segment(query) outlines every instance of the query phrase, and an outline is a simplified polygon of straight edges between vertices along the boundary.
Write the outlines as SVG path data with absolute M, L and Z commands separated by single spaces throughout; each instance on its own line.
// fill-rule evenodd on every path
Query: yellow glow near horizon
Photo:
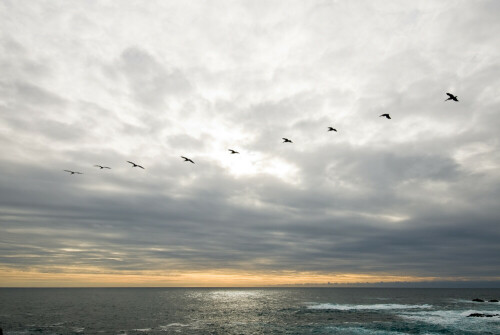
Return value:
M 216 270 L 204 272 L 197 271 L 175 272 L 168 273 L 157 271 L 127 272 L 114 272 L 93 268 L 84 269 L 70 268 L 51 269 L 50 271 L 40 269 L 22 270 L 0 267 L 0 287 L 251 287 L 289 285 L 325 284 L 329 283 L 344 284 L 390 282 L 416 282 L 442 280 L 467 280 L 467 278 L 445 278 L 416 276 L 343 273 L 344 274 L 283 271 L 270 273 L 221 270 Z

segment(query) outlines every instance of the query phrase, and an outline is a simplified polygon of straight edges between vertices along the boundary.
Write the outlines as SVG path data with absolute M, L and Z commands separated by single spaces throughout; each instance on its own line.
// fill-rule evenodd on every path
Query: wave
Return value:
M 390 330 L 384 330 L 372 329 L 360 327 L 352 327 L 334 326 L 330 326 L 326 328 L 331 331 L 335 331 L 335 334 L 339 333 L 345 335 L 410 335 L 410 333 L 396 331 Z M 425 335 L 434 335 L 434 333 L 425 333 Z
M 434 306 L 427 304 L 418 305 L 398 304 L 377 304 L 363 305 L 343 304 L 339 304 L 321 303 L 323 304 L 318 304 L 307 306 L 308 309 L 329 310 L 391 310 L 414 309 L 428 309 Z
M 500 302 L 490 302 L 487 300 L 486 300 L 483 302 L 475 302 L 470 299 L 450 299 L 449 301 L 453 302 L 454 303 L 468 304 L 481 305 L 487 305 L 485 306 L 492 305 L 496 305 L 500 304 Z
M 437 310 L 435 311 L 405 312 L 398 315 L 403 318 L 410 321 L 443 327 L 453 332 L 457 331 L 464 332 L 469 332 L 477 334 L 491 333 L 492 327 L 496 328 L 496 327 L 500 326 L 500 317 L 469 317 L 467 316 L 473 313 L 499 314 L 500 311 L 456 310 Z
M 170 327 L 187 327 L 191 326 L 189 324 L 175 323 L 171 323 L 164 326 L 159 326 L 160 329 L 166 329 Z

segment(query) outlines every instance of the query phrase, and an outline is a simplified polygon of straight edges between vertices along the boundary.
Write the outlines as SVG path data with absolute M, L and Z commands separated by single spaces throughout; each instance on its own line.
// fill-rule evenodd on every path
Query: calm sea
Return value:
M 500 314 L 500 304 L 493 302 L 472 302 L 473 297 L 487 300 L 500 298 L 500 289 L 379 289 L 357 288 L 276 288 L 254 289 L 142 288 L 75 288 L 69 289 L 0 289 L 0 323 L 5 335 L 22 334 L 257 334 L 354 334 L 372 335 L 391 334 L 500 334 L 500 317 L 467 318 L 470 313 Z

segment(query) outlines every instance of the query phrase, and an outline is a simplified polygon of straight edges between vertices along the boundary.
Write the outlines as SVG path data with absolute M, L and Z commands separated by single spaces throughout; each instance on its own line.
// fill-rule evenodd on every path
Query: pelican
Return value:
M 333 131 L 337 132 L 337 130 L 336 129 L 332 127 L 328 127 L 328 132 Z
M 99 167 L 101 169 L 112 169 L 110 167 L 98 165 L 94 165 L 95 167 Z
M 186 157 L 182 156 L 180 157 L 183 158 L 185 162 L 190 162 L 194 164 L 195 164 L 194 161 Z
M 68 170 L 63 170 L 67 172 L 68 172 L 72 175 L 77 174 L 82 174 L 84 173 Z
M 383 114 L 378 117 L 386 117 L 387 119 L 391 119 L 390 115 L 388 114 Z
M 294 143 L 292 141 L 286 138 L 281 138 L 284 140 L 283 143 Z
M 231 154 L 238 154 L 240 153 L 232 149 L 228 149 L 228 152 L 229 150 Z
M 450 93 L 445 93 L 450 97 L 444 101 L 453 100 L 457 102 L 459 101 L 457 97 L 457 96 L 454 95 Z
M 132 164 L 132 167 L 138 167 L 144 169 L 146 169 L 144 167 L 133 162 L 129 161 L 126 161 L 131 164 Z

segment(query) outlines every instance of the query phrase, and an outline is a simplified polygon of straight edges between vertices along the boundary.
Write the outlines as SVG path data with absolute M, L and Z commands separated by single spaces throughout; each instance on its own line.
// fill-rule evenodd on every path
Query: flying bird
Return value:
M 144 169 L 146 169 L 144 167 L 133 162 L 129 161 L 126 161 L 131 164 L 132 164 L 132 167 L 138 167 Z
M 82 174 L 84 173 L 68 170 L 63 170 L 70 173 L 71 175 L 76 174 Z
M 292 141 L 286 138 L 281 138 L 284 140 L 283 143 L 294 143 Z
M 228 149 L 228 152 L 229 150 L 231 154 L 238 154 L 240 153 L 232 149 Z
M 387 119 L 391 119 L 390 115 L 388 114 L 383 114 L 378 117 L 386 117 Z
M 336 129 L 332 127 L 328 127 L 328 131 L 331 132 L 329 131 L 333 131 L 337 132 L 337 130 Z
M 182 156 L 180 157 L 183 158 L 185 162 L 190 162 L 194 164 L 195 164 L 194 161 L 186 157 Z
M 95 167 L 99 167 L 101 169 L 112 169 L 110 167 L 98 165 L 94 165 Z
M 450 93 L 445 93 L 450 97 L 444 101 L 453 100 L 457 102 L 459 101 L 457 97 L 457 96 L 454 95 Z

